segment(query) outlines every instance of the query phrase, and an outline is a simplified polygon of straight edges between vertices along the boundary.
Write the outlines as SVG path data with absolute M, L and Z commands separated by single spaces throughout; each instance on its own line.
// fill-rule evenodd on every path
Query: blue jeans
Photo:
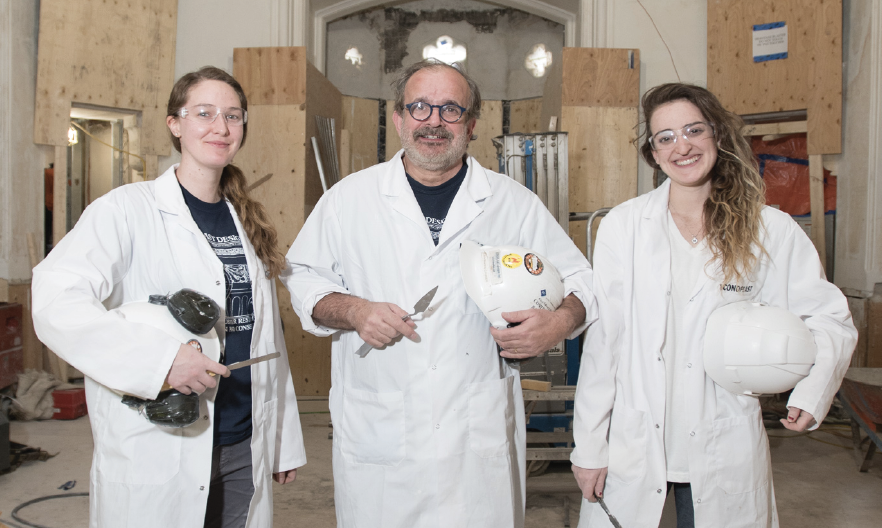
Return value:
M 689 483 L 682 483 L 668 482 L 668 494 L 673 486 L 675 497 L 675 502 L 677 517 L 677 528 L 694 528 L 694 512 L 692 499 L 691 486 Z
M 251 437 L 236 444 L 213 447 L 211 477 L 204 526 L 206 528 L 244 528 L 254 492 L 252 469 Z

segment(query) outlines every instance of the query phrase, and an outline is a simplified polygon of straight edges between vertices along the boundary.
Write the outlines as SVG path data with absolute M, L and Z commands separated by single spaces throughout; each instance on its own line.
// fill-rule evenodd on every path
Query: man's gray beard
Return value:
M 442 171 L 450 168 L 459 163 L 467 150 L 469 139 L 468 135 L 464 133 L 460 137 L 455 137 L 449 148 L 429 156 L 424 156 L 419 150 L 416 145 L 416 141 L 413 137 L 413 132 L 407 133 L 407 132 L 400 137 L 407 160 L 423 170 L 430 171 Z

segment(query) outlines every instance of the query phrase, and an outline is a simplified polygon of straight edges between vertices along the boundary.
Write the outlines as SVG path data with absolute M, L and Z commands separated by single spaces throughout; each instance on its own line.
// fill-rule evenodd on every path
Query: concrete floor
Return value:
M 795 437 L 782 430 L 769 431 L 778 508 L 782 528 L 807 528 L 822 527 L 877 528 L 882 514 L 882 456 L 877 456 L 869 473 L 858 473 L 852 457 L 849 440 L 827 432 L 819 432 Z M 0 522 L 14 528 L 18 526 L 10 517 L 11 510 L 21 503 L 42 496 L 65 493 L 87 492 L 92 442 L 88 418 L 73 421 L 11 422 L 11 440 L 59 454 L 46 462 L 28 462 L 14 472 L 0 476 Z M 331 442 L 328 438 L 327 400 L 310 400 L 300 402 L 309 463 L 298 471 L 298 479 L 292 484 L 282 486 L 274 483 L 275 527 L 334 527 L 333 486 L 331 475 Z M 19 515 L 30 522 L 53 528 L 83 528 L 88 526 L 88 503 L 86 497 L 72 497 L 35 504 L 20 511 Z M 526 519 L 526 528 L 556 528 L 565 526 L 564 495 L 535 495 L 528 492 Z M 564 481 L 572 478 L 565 463 L 553 466 L 541 479 Z M 569 514 L 572 527 L 578 522 L 579 494 L 571 494 Z M 675 528 L 674 515 L 667 509 L 660 528 Z M 58 486 L 75 479 L 77 485 L 69 492 L 59 491 Z

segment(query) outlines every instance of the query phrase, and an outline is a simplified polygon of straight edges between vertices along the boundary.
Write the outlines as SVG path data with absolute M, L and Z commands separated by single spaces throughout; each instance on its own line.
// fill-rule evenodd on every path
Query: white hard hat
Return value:
M 179 341 L 183 344 L 192 344 L 211 360 L 219 362 L 221 349 L 220 341 L 214 328 L 203 334 L 196 334 L 183 327 L 173 316 L 165 304 L 158 304 L 148 301 L 137 301 L 124 304 L 115 310 L 131 322 L 144 324 L 154 327 Z
M 506 328 L 509 324 L 501 316 L 501 312 L 510 312 L 534 308 L 552 311 L 559 307 L 564 297 L 564 286 L 560 275 L 556 268 L 542 256 L 526 248 L 515 246 L 482 246 L 472 241 L 465 241 L 460 248 L 460 267 L 466 291 L 494 326 L 498 328 Z
M 114 310 L 130 322 L 148 325 L 168 335 L 183 344 L 189 344 L 214 361 L 220 361 L 221 343 L 213 326 L 220 315 L 220 308 L 215 302 L 206 296 L 192 290 L 185 289 L 171 295 L 151 295 L 148 301 L 130 302 L 119 307 Z M 142 413 L 148 421 L 156 425 L 179 428 L 191 425 L 198 420 L 200 413 L 199 395 L 195 392 L 185 395 L 174 389 L 165 389 L 160 392 L 155 400 L 146 400 L 117 391 L 122 397 L 122 403 Z
M 806 377 L 815 361 L 817 350 L 812 333 L 804 322 L 796 315 L 784 309 L 747 301 L 742 301 L 723 306 L 712 313 L 708 320 L 704 343 L 704 366 L 707 373 L 717 384 L 733 393 L 752 395 L 781 393 L 791 389 L 801 380 Z

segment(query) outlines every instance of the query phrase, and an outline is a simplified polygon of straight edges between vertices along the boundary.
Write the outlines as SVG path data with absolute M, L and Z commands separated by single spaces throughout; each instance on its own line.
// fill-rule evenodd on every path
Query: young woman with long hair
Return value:
M 244 142 L 248 126 L 247 99 L 239 83 L 222 69 L 207 67 L 183 76 L 175 85 L 169 98 L 167 123 L 174 146 L 182 159 L 155 180 L 116 188 L 90 205 L 74 228 L 34 271 L 34 322 L 41 340 L 84 374 L 95 445 L 91 478 L 90 526 L 154 526 L 259 527 L 272 526 L 272 477 L 282 483 L 293 481 L 305 458 L 296 400 L 281 327 L 274 281 L 286 264 L 276 245 L 277 235 L 263 207 L 248 196 L 244 175 L 231 163 Z M 224 347 L 219 362 L 151 326 L 128 320 L 118 306 L 189 288 L 212 298 L 220 308 L 221 316 L 215 327 Z M 120 392 L 153 401 L 167 385 L 183 394 L 200 393 L 198 419 L 186 428 L 169 428 L 152 423 L 121 401 Z M 232 371 L 226 365 L 280 351 L 280 358 Z
M 814 337 L 818 355 L 807 377 L 797 384 L 790 397 L 784 426 L 798 432 L 817 425 L 824 419 L 852 354 L 857 335 L 843 294 L 825 278 L 816 250 L 799 226 L 788 215 L 765 205 L 764 186 L 738 116 L 724 109 L 715 96 L 704 88 L 676 82 L 649 89 L 642 101 L 645 125 L 640 152 L 650 167 L 662 170 L 669 179 L 653 191 L 615 207 L 600 225 L 594 257 L 594 290 L 600 310 L 600 322 L 589 329 L 582 360 L 575 407 L 573 470 L 584 495 L 580 526 L 607 526 L 606 515 L 595 502 L 600 496 L 623 526 L 658 526 L 667 492 L 674 489 L 679 527 L 777 527 L 769 450 L 757 397 L 731 392 L 716 384 L 705 371 L 703 357 L 706 340 L 711 346 L 722 337 L 705 334 L 709 317 L 721 307 L 744 300 L 782 308 L 802 318 Z

